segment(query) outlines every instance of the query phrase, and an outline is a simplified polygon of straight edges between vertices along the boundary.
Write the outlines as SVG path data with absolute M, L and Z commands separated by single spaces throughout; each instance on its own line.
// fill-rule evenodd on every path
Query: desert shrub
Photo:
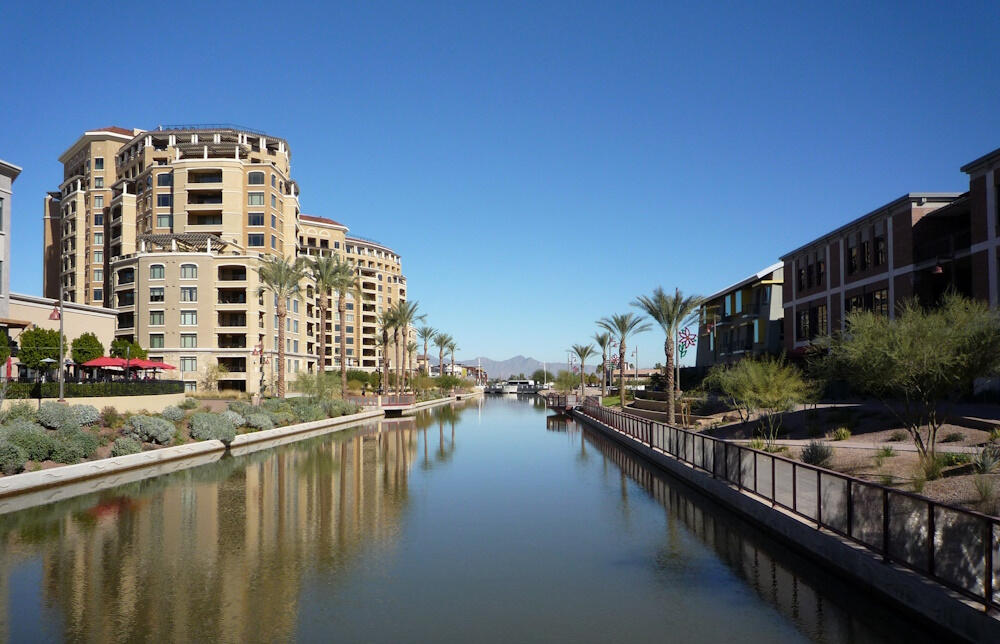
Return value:
M 246 415 L 245 420 L 245 425 L 256 431 L 272 429 L 274 425 L 267 413 L 251 413 Z
M 266 412 L 274 426 L 283 426 L 295 423 L 296 419 L 295 415 L 290 411 L 278 411 L 274 412 Z
M 71 412 L 78 425 L 83 426 L 96 424 L 102 417 L 95 406 L 83 404 L 71 405 Z
M 972 462 L 972 455 L 965 453 L 946 453 L 937 455 L 936 460 L 940 461 L 944 467 L 948 467 L 967 464 Z
M 245 417 L 248 415 L 257 411 L 255 407 L 245 401 L 239 400 L 228 402 L 228 409 Z
M 330 418 L 334 418 L 355 413 L 359 410 L 359 406 L 351 402 L 336 400 L 323 401 L 323 407 L 325 415 Z
M 903 430 L 894 430 L 890 435 L 888 440 L 892 442 L 899 442 L 903 441 L 907 438 L 908 434 Z
M 357 380 L 352 379 L 347 381 L 347 390 L 351 393 L 360 393 L 364 384 Z
M 245 417 L 237 412 L 230 410 L 222 411 L 220 415 L 227 420 L 236 428 L 244 426 L 246 423 Z
M 829 439 L 837 441 L 841 441 L 849 439 L 851 436 L 851 431 L 846 427 L 839 427 L 830 434 Z
M 917 471 L 912 481 L 912 487 L 914 492 L 918 493 L 922 492 L 926 484 L 927 478 L 923 471 L 922 467 L 918 467 Z
M 804 463 L 817 466 L 824 466 L 832 459 L 833 453 L 833 448 L 819 441 L 811 440 L 803 449 L 800 458 Z
M 964 435 L 959 432 L 950 432 L 944 436 L 940 441 L 944 443 L 956 442 L 960 442 L 964 440 Z
M 1000 427 L 995 427 L 990 430 L 989 437 L 989 442 L 1000 442 Z
M 160 415 L 165 419 L 172 422 L 179 422 L 183 420 L 185 415 L 184 410 L 177 406 L 171 405 L 164 408 Z
M 974 478 L 974 483 L 981 503 L 984 507 L 984 510 L 989 511 L 988 506 L 992 505 L 995 495 L 995 483 L 990 477 L 983 474 L 977 474 Z
M 310 422 L 324 419 L 327 417 L 322 406 L 318 404 L 313 403 L 306 405 L 298 405 L 294 407 L 293 412 L 299 422 Z
M 749 447 L 753 449 L 762 451 L 767 447 L 766 443 L 764 439 L 759 437 L 755 437 L 749 441 Z
M 138 453 L 142 451 L 142 447 L 141 443 L 132 438 L 126 437 L 122 437 L 115 440 L 112 446 L 111 452 L 111 456 L 115 457 Z
M 172 423 L 162 418 L 145 415 L 139 415 L 129 418 L 129 429 L 125 435 L 141 442 L 157 443 L 162 445 L 169 443 L 175 435 L 176 429 Z
M 75 415 L 69 405 L 53 402 L 43 402 L 37 412 L 38 422 L 46 428 L 58 430 L 63 429 L 78 428 L 79 424 L 76 419 Z
M 893 486 L 895 482 L 895 477 L 891 474 L 884 473 L 879 475 L 879 479 L 880 483 L 884 486 L 889 487 Z
M 124 423 L 124 417 L 118 412 L 116 408 L 109 406 L 102 407 L 101 414 L 102 422 L 104 426 L 115 429 L 119 429 Z
M 22 471 L 28 459 L 28 456 L 24 449 L 6 440 L 0 440 L 0 472 L 6 475 L 16 474 Z
M 190 417 L 189 426 L 191 437 L 197 440 L 219 440 L 227 444 L 231 442 L 235 436 L 235 428 L 231 422 L 222 415 L 208 412 L 197 412 Z
M 261 407 L 268 411 L 278 411 L 289 410 L 291 407 L 289 400 L 278 398 L 268 398 L 261 403 Z
M 994 447 L 987 446 L 975 453 L 972 459 L 973 469 L 979 474 L 991 474 L 1000 464 L 1000 450 Z
M 0 413 L 0 421 L 5 423 L 15 419 L 24 419 L 35 422 L 36 418 L 35 405 L 28 401 L 24 400 L 13 402 L 5 412 Z
M 91 432 L 78 428 L 69 428 L 56 431 L 55 448 L 52 455 L 52 460 L 60 463 L 69 464 L 75 463 L 90 457 L 99 447 L 99 439 Z
M 185 397 L 184 401 L 178 405 L 180 408 L 186 410 L 192 410 L 196 408 L 198 404 L 197 399 L 190 397 Z
M 881 448 L 877 451 L 877 455 L 882 458 L 887 458 L 893 457 L 897 454 L 892 447 L 887 446 Z
M 55 436 L 36 423 L 23 419 L 17 419 L 4 426 L 2 434 L 7 441 L 22 448 L 27 454 L 29 460 L 36 461 L 43 461 L 50 458 L 55 448 Z
M 943 459 L 928 456 L 920 458 L 918 478 L 922 475 L 924 481 L 940 479 L 944 465 Z

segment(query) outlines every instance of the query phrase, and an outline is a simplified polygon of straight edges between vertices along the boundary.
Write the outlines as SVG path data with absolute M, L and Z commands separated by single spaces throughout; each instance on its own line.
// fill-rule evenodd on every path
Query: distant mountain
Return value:
M 529 378 L 534 371 L 543 368 L 543 363 L 533 358 L 518 355 L 508 359 L 499 361 L 484 357 L 462 360 L 461 363 L 467 365 L 475 365 L 480 361 L 483 368 L 490 378 L 506 378 L 510 376 L 516 376 L 522 373 Z M 567 363 L 546 363 L 545 368 L 549 373 L 555 375 L 558 371 L 568 369 Z M 586 364 L 586 371 L 592 374 L 599 360 L 593 364 Z

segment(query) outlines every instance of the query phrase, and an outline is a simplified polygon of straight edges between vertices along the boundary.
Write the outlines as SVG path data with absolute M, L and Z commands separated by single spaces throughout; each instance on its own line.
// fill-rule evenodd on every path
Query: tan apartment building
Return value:
M 284 139 L 236 126 L 162 126 L 152 131 L 138 131 L 111 155 L 116 178 L 104 203 L 103 231 L 81 235 L 63 220 L 47 241 L 47 250 L 56 245 L 61 263 L 80 267 L 102 248 L 106 269 L 101 273 L 62 272 L 68 283 L 90 285 L 72 292 L 117 311 L 117 336 L 131 339 L 148 349 L 151 357 L 175 365 L 189 392 L 203 389 L 216 366 L 226 368 L 217 378 L 220 388 L 273 392 L 279 368 L 290 378 L 319 369 L 318 334 L 324 325 L 327 337 L 326 369 L 339 367 L 338 335 L 341 325 L 334 305 L 329 308 L 331 319 L 321 326 L 314 288 L 307 280 L 302 283 L 303 298 L 286 302 L 285 364 L 277 365 L 278 323 L 274 295 L 259 293 L 257 266 L 266 255 L 292 258 L 333 252 L 356 264 L 362 279 L 362 311 L 354 311 L 353 296 L 344 324 L 349 366 L 374 370 L 382 355 L 375 345 L 375 316 L 386 306 L 406 296 L 397 253 L 379 245 L 347 236 L 347 227 L 327 219 L 300 215 L 297 183 L 290 177 L 290 148 Z M 73 220 L 72 201 L 67 194 L 59 199 L 59 216 Z M 51 198 L 46 200 L 46 217 L 54 210 Z
M 11 233 L 13 184 L 21 172 L 21 168 L 17 166 L 0 159 L 0 322 L 9 315 L 10 301 L 10 247 Z

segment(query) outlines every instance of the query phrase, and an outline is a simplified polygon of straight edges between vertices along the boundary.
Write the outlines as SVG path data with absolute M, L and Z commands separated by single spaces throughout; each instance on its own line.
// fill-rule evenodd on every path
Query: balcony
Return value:
M 209 226 L 218 227 L 223 224 L 221 210 L 208 213 L 188 213 L 187 218 L 187 222 L 188 226 Z
M 214 171 L 190 171 L 188 174 L 188 184 L 217 184 L 222 183 L 222 170 L 216 170 Z
M 221 367 L 225 367 L 228 371 L 227 377 L 230 377 L 234 374 L 242 374 L 246 373 L 246 357 L 218 357 L 218 365 Z
M 189 191 L 187 200 L 188 206 L 222 205 L 223 199 L 221 191 L 217 190 L 202 192 L 195 192 Z
M 218 269 L 218 274 L 217 281 L 238 282 L 245 282 L 247 278 L 247 267 L 240 265 L 238 266 L 220 266 Z
M 242 313 L 220 312 L 218 315 L 218 327 L 247 327 L 246 313 Z
M 221 334 L 217 334 L 217 347 L 221 349 L 241 349 L 247 347 L 247 343 L 246 334 L 219 333 Z
M 234 304 L 245 305 L 247 301 L 245 289 L 229 289 L 220 288 L 217 292 L 217 303 L 227 305 Z

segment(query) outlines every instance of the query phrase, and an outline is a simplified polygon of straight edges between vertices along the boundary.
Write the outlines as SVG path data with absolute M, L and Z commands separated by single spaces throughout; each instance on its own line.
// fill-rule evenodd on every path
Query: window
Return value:
M 274 187 L 276 186 L 276 175 L 272 174 L 271 177 L 271 186 Z
M 103 255 L 103 251 L 94 251 L 93 255 L 93 259 L 94 263 L 103 263 L 104 260 Z
M 95 288 L 93 291 L 93 299 L 96 301 L 103 301 L 103 288 Z
M 277 228 L 277 219 L 276 217 L 273 213 L 271 216 L 271 228 Z
M 735 312 L 739 313 L 743 312 L 742 297 L 742 290 L 736 291 L 735 296 Z M 349 329 L 350 332 L 350 326 Z
M 264 205 L 264 193 L 260 192 L 252 192 L 248 194 L 248 205 L 255 206 L 260 206 Z
M 172 228 L 172 215 L 168 214 L 157 214 L 157 227 L 164 228 Z
M 180 275 L 181 279 L 196 279 L 198 275 L 197 265 L 191 264 L 183 264 L 180 268 Z
M 102 226 L 104 222 L 104 218 L 103 213 L 98 213 L 94 215 L 94 224 L 98 226 Z
M 265 224 L 265 217 L 264 213 L 248 213 L 248 225 L 254 227 L 263 227 Z
M 299 302 L 296 298 L 291 301 L 291 306 L 292 310 L 295 314 L 299 312 Z
M 866 240 L 861 243 L 860 264 L 861 270 L 865 270 L 871 265 L 872 259 L 872 245 L 870 241 Z
M 172 186 L 172 173 L 161 173 L 157 175 L 157 186 L 162 187 L 167 187 Z
M 885 238 L 880 236 L 875 238 L 875 252 L 874 259 L 875 265 L 880 266 L 885 264 L 887 259 L 887 252 Z
M 197 348 L 197 334 L 180 334 L 180 344 L 181 348 Z
M 95 177 L 94 182 L 94 188 L 97 189 L 103 189 L 104 187 L 104 178 L 102 177 Z
M 150 279 L 164 279 L 165 274 L 165 270 L 163 265 L 156 264 L 158 265 L 150 265 Z
M 276 250 L 277 246 L 277 241 L 276 236 L 272 235 L 271 236 L 271 248 Z
M 117 275 L 119 284 L 129 284 L 135 281 L 134 269 L 130 268 L 119 270 Z
M 103 245 L 104 241 L 104 234 L 102 233 L 95 233 L 94 236 L 94 244 L 97 245 Z
M 160 310 L 152 310 L 149 314 L 149 322 L 150 326 L 164 326 L 165 320 L 164 311 Z
M 149 302 L 164 302 L 164 287 L 151 287 L 150 289 Z
M 821 286 L 824 284 L 825 276 L 825 260 L 819 260 L 816 264 L 816 282 L 817 286 Z
M 164 335 L 160 333 L 155 334 L 149 334 L 149 343 L 148 347 L 151 349 L 164 347 Z
M 725 304 L 724 311 L 725 316 L 728 317 L 732 315 L 732 306 L 731 295 L 727 295 L 724 300 Z
M 170 207 L 172 204 L 172 194 L 157 194 L 157 207 Z
M 183 287 L 180 289 L 181 295 L 181 302 L 197 302 L 197 287 Z
M 293 343 L 293 350 L 294 352 L 298 352 L 299 350 L 299 340 L 294 340 Z
M 815 272 L 813 263 L 806 266 L 806 284 L 808 288 L 813 287 L 814 283 L 814 276 Z
M 197 325 L 197 310 L 182 310 L 180 313 L 180 324 L 186 326 L 192 326 Z
M 182 373 L 187 372 L 192 372 L 197 371 L 197 357 L 180 357 L 180 370 Z
M 248 247 L 262 247 L 265 245 L 264 240 L 265 236 L 262 234 L 248 234 Z
M 297 320 L 293 320 L 293 327 L 292 331 L 295 333 L 299 333 L 299 321 Z
M 277 205 L 276 195 L 271 195 L 271 207 L 276 209 Z
M 753 343 L 760 343 L 760 338 L 759 319 L 755 318 L 753 321 Z
M 93 160 L 93 170 L 104 170 L 104 157 L 95 157 Z
M 104 208 L 104 195 L 97 195 L 94 197 L 93 208 Z
M 796 339 L 799 340 L 805 340 L 809 339 L 810 328 L 809 325 L 809 310 L 797 312 Z
M 813 337 L 818 336 L 824 336 L 828 334 L 828 328 L 827 309 L 826 304 L 819 304 L 816 308 L 812 309 L 811 313 L 814 319 L 810 320 L 812 328 L 815 329 Z
M 103 273 L 103 269 L 95 269 L 94 271 L 93 280 L 95 281 L 102 282 L 104 278 Z
M 185 393 L 193 392 L 197 391 L 197 383 L 194 381 L 184 381 L 184 389 Z
M 848 253 L 847 270 L 848 274 L 852 274 L 858 270 L 858 248 L 853 246 L 848 249 Z
M 263 172 L 259 172 L 255 171 L 248 174 L 248 185 L 265 185 L 265 175 Z
M 872 311 L 875 313 L 884 317 L 888 317 L 889 312 L 888 301 L 888 293 L 887 289 L 881 289 L 873 292 L 873 302 Z

